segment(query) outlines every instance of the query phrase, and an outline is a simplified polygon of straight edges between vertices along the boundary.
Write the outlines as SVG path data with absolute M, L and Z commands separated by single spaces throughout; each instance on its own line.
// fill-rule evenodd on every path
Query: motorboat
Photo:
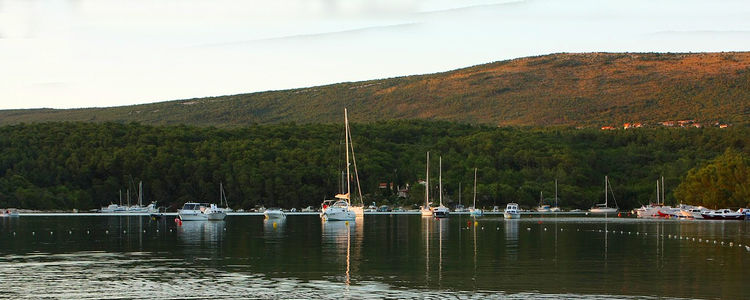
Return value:
M 597 204 L 589 210 L 589 212 L 594 213 L 601 213 L 605 214 L 610 213 L 614 213 L 618 211 L 618 207 L 609 207 L 608 204 L 608 191 L 611 192 L 610 188 L 609 190 L 609 185 L 608 176 L 605 176 L 605 202 L 600 204 Z M 613 196 L 614 198 L 614 193 Z
M 0 212 L 0 217 L 18 217 L 19 215 L 18 210 L 14 208 L 8 208 L 1 211 Z
M 178 215 L 181 221 L 193 221 L 216 220 L 222 220 L 226 217 L 226 213 L 220 208 L 219 208 L 214 204 L 200 203 L 192 202 L 188 202 L 183 205 L 182 209 L 178 209 Z
M 350 221 L 355 220 L 356 216 L 355 212 L 351 210 L 348 202 L 344 200 L 338 200 L 324 210 L 321 214 L 321 218 L 326 221 Z
M 716 220 L 745 220 L 745 214 L 735 211 L 728 209 L 720 209 L 718 210 L 710 211 L 706 213 L 701 213 L 703 219 Z
M 551 212 L 551 207 L 552 206 L 544 204 L 546 205 L 541 205 L 535 208 L 539 212 Z
M 278 219 L 285 218 L 286 214 L 279 208 L 273 207 L 268 209 L 264 212 L 265 219 Z
M 507 219 L 519 219 L 520 217 L 520 213 L 519 208 L 517 203 L 508 203 L 504 211 L 504 218 Z
M 100 210 L 101 213 L 122 213 L 127 212 L 128 207 L 127 206 L 123 206 L 116 204 L 111 204 L 106 207 L 102 207 Z
M 446 207 L 441 205 L 432 209 L 432 213 L 434 217 L 439 218 L 445 218 L 449 216 L 449 209 Z

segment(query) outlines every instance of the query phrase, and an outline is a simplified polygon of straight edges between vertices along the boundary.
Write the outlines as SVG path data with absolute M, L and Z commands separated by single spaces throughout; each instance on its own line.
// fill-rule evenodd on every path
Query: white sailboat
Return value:
M 421 207 L 420 211 L 422 216 L 426 216 L 431 217 L 433 213 L 430 207 L 429 194 L 429 152 L 427 152 L 426 171 L 425 193 L 425 202 L 423 206 Z
M 550 212 L 560 212 L 561 210 L 558 204 L 558 191 L 557 180 L 555 180 L 555 206 L 550 208 Z
M 540 199 L 539 206 L 535 209 L 539 212 L 550 212 L 551 210 L 551 209 L 550 205 L 544 204 L 543 193 L 544 192 L 540 191 Z
M 614 213 L 618 211 L 618 209 L 616 206 L 616 199 L 615 202 L 615 207 L 608 207 L 608 193 L 611 192 L 609 185 L 608 176 L 605 176 L 605 203 L 601 204 L 597 204 L 589 210 L 592 213 Z M 613 195 L 613 201 L 614 199 L 614 193 Z
M 439 202 L 440 202 L 439 206 L 433 209 L 433 216 L 437 218 L 443 218 L 448 217 L 449 213 L 449 209 L 443 205 L 442 200 L 443 189 L 442 188 L 442 157 L 440 157 L 439 164 Z
M 352 159 L 354 159 L 353 151 L 353 147 L 350 148 L 351 135 L 349 129 L 347 111 L 345 107 L 345 136 L 346 158 L 346 193 L 342 194 L 338 194 L 334 197 L 337 199 L 331 206 L 326 208 L 320 215 L 323 220 L 330 221 L 348 221 L 355 220 L 356 217 L 364 215 L 364 206 L 362 202 L 361 187 L 360 189 L 356 165 L 356 161 L 354 161 L 355 167 L 355 175 L 359 194 L 360 204 L 356 206 L 352 206 L 351 201 L 350 158 L 349 154 L 351 149 L 352 155 Z
M 476 189 L 477 177 L 477 168 L 475 168 L 474 173 L 474 183 L 473 200 L 473 204 L 471 208 L 470 206 L 469 212 L 470 210 L 470 215 L 475 216 L 482 216 L 484 212 L 480 209 L 476 208 L 476 193 L 477 187 Z

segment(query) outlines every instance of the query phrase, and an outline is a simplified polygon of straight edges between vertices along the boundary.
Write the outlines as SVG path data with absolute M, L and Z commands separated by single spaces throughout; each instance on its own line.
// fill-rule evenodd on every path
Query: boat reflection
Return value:
M 187 244 L 217 243 L 221 241 L 223 236 L 223 231 L 225 227 L 225 221 L 195 221 L 193 222 L 185 222 L 180 226 L 177 227 L 176 231 L 178 238 Z
M 437 286 L 440 287 L 442 282 L 443 244 L 443 240 L 448 238 L 448 226 L 447 222 L 450 222 L 450 219 L 444 218 L 421 218 L 424 228 L 423 232 L 425 240 L 425 285 L 430 286 L 430 273 L 431 261 L 434 251 L 430 245 L 432 239 L 437 239 L 436 245 L 437 247 Z
M 264 224 L 263 228 L 264 238 L 267 240 L 281 240 L 285 236 L 286 222 L 286 218 L 270 219 L 264 218 L 263 223 Z
M 347 286 L 351 284 L 351 272 L 357 269 L 352 266 L 353 261 L 357 260 L 352 258 L 361 254 L 361 247 L 353 247 L 354 242 L 359 241 L 358 245 L 361 245 L 363 223 L 360 219 L 356 219 L 361 222 L 351 221 L 322 221 L 322 240 L 323 256 L 328 262 L 345 265 L 343 281 Z
M 514 261 L 518 261 L 518 255 L 519 243 L 518 244 L 519 237 L 519 219 L 505 219 L 505 229 L 506 249 L 509 260 Z

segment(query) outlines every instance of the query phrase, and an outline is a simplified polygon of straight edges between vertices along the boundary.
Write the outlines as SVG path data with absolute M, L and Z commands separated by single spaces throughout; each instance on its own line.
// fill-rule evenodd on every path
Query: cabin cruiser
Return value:
M 350 206 L 348 202 L 344 200 L 338 200 L 331 205 L 324 208 L 323 212 L 321 212 L 320 216 L 323 220 L 328 221 L 350 221 L 355 220 L 356 216 L 354 211 L 350 210 Z
M 435 218 L 443 218 L 448 217 L 449 213 L 449 209 L 447 207 L 440 205 L 442 206 L 437 207 L 432 210 L 432 213 Z
M 222 209 L 213 204 L 188 202 L 183 205 L 182 209 L 178 210 L 178 214 L 179 218 L 183 221 L 192 221 L 215 220 L 222 220 L 226 217 L 226 213 Z
M 273 207 L 266 210 L 265 209 L 264 215 L 266 219 L 279 219 L 284 218 L 286 217 L 285 213 L 279 208 Z
M 506 206 L 504 213 L 504 218 L 507 219 L 519 219 L 520 217 L 520 212 L 517 203 L 508 203 Z
M 703 219 L 718 220 L 745 220 L 745 214 L 730 210 L 731 209 L 720 209 L 718 210 L 710 211 L 706 213 L 701 213 Z
M 18 217 L 19 215 L 18 210 L 14 208 L 9 208 L 1 211 L 0 212 L 0 217 Z

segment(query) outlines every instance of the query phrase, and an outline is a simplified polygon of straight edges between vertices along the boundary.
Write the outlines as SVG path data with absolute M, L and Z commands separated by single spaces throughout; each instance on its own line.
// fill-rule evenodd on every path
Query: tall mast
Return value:
M 143 206 L 142 201 L 142 195 L 143 197 L 142 188 L 142 181 L 139 181 L 139 197 L 138 195 L 139 201 L 139 206 Z
M 608 186 L 607 188 L 608 182 L 608 177 L 609 176 L 605 175 L 605 207 L 607 207 L 608 201 Z
M 351 205 L 350 185 L 349 156 L 349 131 L 348 118 L 347 109 L 345 108 L 345 131 L 346 160 L 346 187 L 347 202 Z
M 425 200 L 425 204 L 424 208 L 427 209 L 429 209 L 429 151 L 427 152 L 426 169 L 426 183 Z
M 459 205 L 461 205 L 461 182 L 459 182 Z
M 661 204 L 660 199 L 660 190 L 659 179 L 657 179 L 656 184 L 656 194 L 657 198 L 656 205 Z
M 665 191 L 664 178 L 662 175 L 661 180 L 661 190 L 662 194 L 661 198 L 662 204 L 665 204 Z
M 559 207 L 558 204 L 558 193 L 557 178 L 555 181 L 555 207 Z
M 122 206 L 122 192 L 120 188 L 119 193 L 119 205 Z
M 442 199 L 442 192 L 443 194 L 442 185 L 442 156 L 440 156 L 439 159 L 439 196 L 440 206 L 443 206 Z
M 473 196 L 473 208 L 476 209 L 476 192 L 477 174 L 477 168 L 475 168 L 474 173 L 474 179 Z

